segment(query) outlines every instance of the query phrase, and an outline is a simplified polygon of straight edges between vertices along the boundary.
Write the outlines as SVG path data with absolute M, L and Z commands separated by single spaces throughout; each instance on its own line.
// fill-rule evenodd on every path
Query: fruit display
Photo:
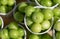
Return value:
M 5 15 L 10 12 L 12 11 L 15 6 L 15 0 L 0 0 L 0 13 L 1 15 Z
M 43 6 L 50 7 L 51 7 L 57 4 L 60 4 L 60 1 L 59 3 L 60 0 L 29 0 L 31 2 L 35 2 L 36 4 L 36 2 Z
M 52 25 L 52 17 L 53 17 L 53 13 L 52 10 L 46 9 L 40 11 L 39 9 L 36 9 L 33 7 L 32 6 L 28 6 L 28 7 L 31 7 L 34 8 L 35 10 L 34 12 L 31 12 L 32 14 L 29 16 L 26 14 L 26 18 L 25 18 L 26 19 L 25 22 L 26 22 L 27 27 L 29 27 L 29 28 L 32 32 L 34 32 L 34 33 L 41 33 L 47 31 L 50 27 L 52 27 L 51 25 Z M 31 11 L 34 9 L 28 8 L 31 9 Z M 26 7 L 26 10 L 25 11 L 27 10 L 28 11 Z M 27 13 L 26 11 L 25 13 Z M 39 10 L 39 11 L 38 11 Z M 48 12 L 47 12 L 48 11 Z M 29 12 L 30 13 L 30 12 Z M 48 16 L 47 16 L 48 15 Z
M 2 39 L 26 39 L 25 35 L 26 31 L 22 28 L 24 27 L 21 27 L 21 25 L 19 25 L 15 22 L 11 22 L 10 24 L 1 31 L 1 35 Z
M 0 0 L 0 16 L 3 18 L 0 18 L 0 39 L 60 39 L 60 0 L 28 0 L 31 2 L 29 2 L 25 0 L 23 1 L 24 0 L 19 1 L 21 0 Z M 7 15 L 8 14 L 10 15 Z

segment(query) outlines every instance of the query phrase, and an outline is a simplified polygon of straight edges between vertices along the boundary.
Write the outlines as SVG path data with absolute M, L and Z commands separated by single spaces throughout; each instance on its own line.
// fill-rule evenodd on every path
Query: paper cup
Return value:
M 31 28 L 30 30 L 26 22 L 26 16 L 25 14 L 24 21 L 25 27 L 26 27 L 28 31 L 34 34 L 41 35 L 39 34 L 44 34 L 50 31 L 52 27 L 54 19 L 53 17 L 51 20 L 51 27 L 47 30 L 43 32 L 37 33 L 31 31 Z
M 10 12 L 4 13 L 0 12 L 0 15 L 10 15 L 14 10 L 16 6 L 16 0 L 15 1 L 15 3 L 12 9 L 13 10 L 8 11 Z
M 23 30 L 24 28 L 24 35 L 23 39 L 26 39 L 27 33 L 25 29 L 22 25 L 18 24 L 18 27 L 22 28 Z M 2 31 L 10 26 L 8 26 L 8 25 L 1 30 Z M 2 33 L 1 32 L 1 34 L 2 34 Z

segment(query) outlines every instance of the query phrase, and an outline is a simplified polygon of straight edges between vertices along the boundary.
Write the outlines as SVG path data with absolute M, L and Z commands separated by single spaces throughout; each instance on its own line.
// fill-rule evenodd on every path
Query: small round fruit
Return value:
M 56 22 L 54 28 L 56 31 L 60 31 L 60 22 Z
M 25 32 L 24 31 L 22 28 L 19 28 L 18 32 L 19 30 L 19 36 L 22 37 L 23 37 Z
M 49 29 L 51 24 L 50 23 L 48 20 L 46 20 L 42 22 L 42 28 L 45 29 Z
M 2 5 L 7 5 L 8 0 L 0 0 Z
M 41 32 L 42 27 L 41 24 L 37 23 L 39 24 L 35 23 L 34 23 L 31 28 L 31 31 L 37 33 Z
M 0 12 L 2 13 L 6 13 L 6 6 L 0 6 Z
M 24 18 L 23 14 L 19 12 L 15 12 L 17 13 L 14 13 L 14 17 L 17 21 L 22 22 L 23 22 Z
M 33 13 L 32 18 L 32 20 L 36 23 L 41 23 L 43 21 L 44 17 L 44 15 L 40 12 L 35 12 L 37 13 Z
M 8 39 L 9 38 L 8 31 L 7 29 L 4 29 L 1 31 L 1 35 L 2 39 Z
M 10 30 L 9 33 L 10 38 L 18 38 L 19 35 L 18 30 Z
M 24 39 L 21 37 L 17 38 L 20 39 Z
M 53 15 L 53 14 L 52 10 L 46 9 L 43 11 L 45 19 L 48 20 L 52 19 Z
M 27 6 L 26 2 L 23 2 L 19 4 L 18 9 L 20 12 L 24 12 L 26 6 Z
M 29 26 L 33 24 L 33 21 L 29 18 L 27 18 L 26 21 L 27 25 Z
M 52 38 L 49 34 L 45 34 L 41 36 L 42 38 L 43 39 L 52 39 Z
M 56 39 L 60 39 L 60 32 L 57 32 L 56 35 Z
M 2 24 L 2 20 L 0 18 L 0 27 Z
M 25 9 L 25 13 L 27 17 L 28 15 L 28 17 L 32 15 L 32 14 L 35 10 L 36 9 L 32 6 L 27 6 Z
M 59 3 L 60 5 L 60 0 L 53 0 L 54 3 Z
M 53 10 L 54 16 L 58 16 L 56 17 L 60 16 L 60 9 L 58 8 L 56 8 Z
M 13 6 L 15 2 L 15 0 L 6 0 L 8 1 L 8 5 L 11 6 Z
M 41 5 L 49 7 L 53 6 L 52 5 L 52 1 L 50 0 L 41 0 L 40 4 L 41 2 Z
M 18 24 L 16 22 L 12 22 L 8 25 L 8 29 L 13 29 L 17 30 L 18 28 Z
M 33 35 L 33 34 L 29 36 L 29 39 L 39 39 L 39 36 L 37 35 Z

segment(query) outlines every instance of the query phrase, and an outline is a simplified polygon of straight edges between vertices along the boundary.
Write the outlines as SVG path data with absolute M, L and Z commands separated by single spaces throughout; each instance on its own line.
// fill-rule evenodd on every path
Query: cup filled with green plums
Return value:
M 0 15 L 7 15 L 11 13 L 13 10 L 14 12 L 14 9 L 16 5 L 16 0 L 0 0 Z
M 26 31 L 23 26 L 19 24 L 16 22 L 12 22 L 4 28 L 2 29 L 1 34 L 1 38 L 4 39 L 26 39 Z
M 35 2 L 39 8 L 46 8 L 53 9 L 59 5 L 60 4 L 60 0 L 29 0 L 27 1 L 34 2 Z

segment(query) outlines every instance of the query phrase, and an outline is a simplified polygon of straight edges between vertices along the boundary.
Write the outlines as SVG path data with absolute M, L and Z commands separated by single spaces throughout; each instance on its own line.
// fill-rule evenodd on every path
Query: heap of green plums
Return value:
M 19 26 L 16 22 L 11 22 L 8 26 L 8 27 L 2 30 L 1 35 L 2 39 L 24 39 L 24 37 L 25 33 L 23 28 Z
M 15 0 L 0 0 L 0 13 L 6 13 L 10 12 L 13 8 L 15 3 Z

